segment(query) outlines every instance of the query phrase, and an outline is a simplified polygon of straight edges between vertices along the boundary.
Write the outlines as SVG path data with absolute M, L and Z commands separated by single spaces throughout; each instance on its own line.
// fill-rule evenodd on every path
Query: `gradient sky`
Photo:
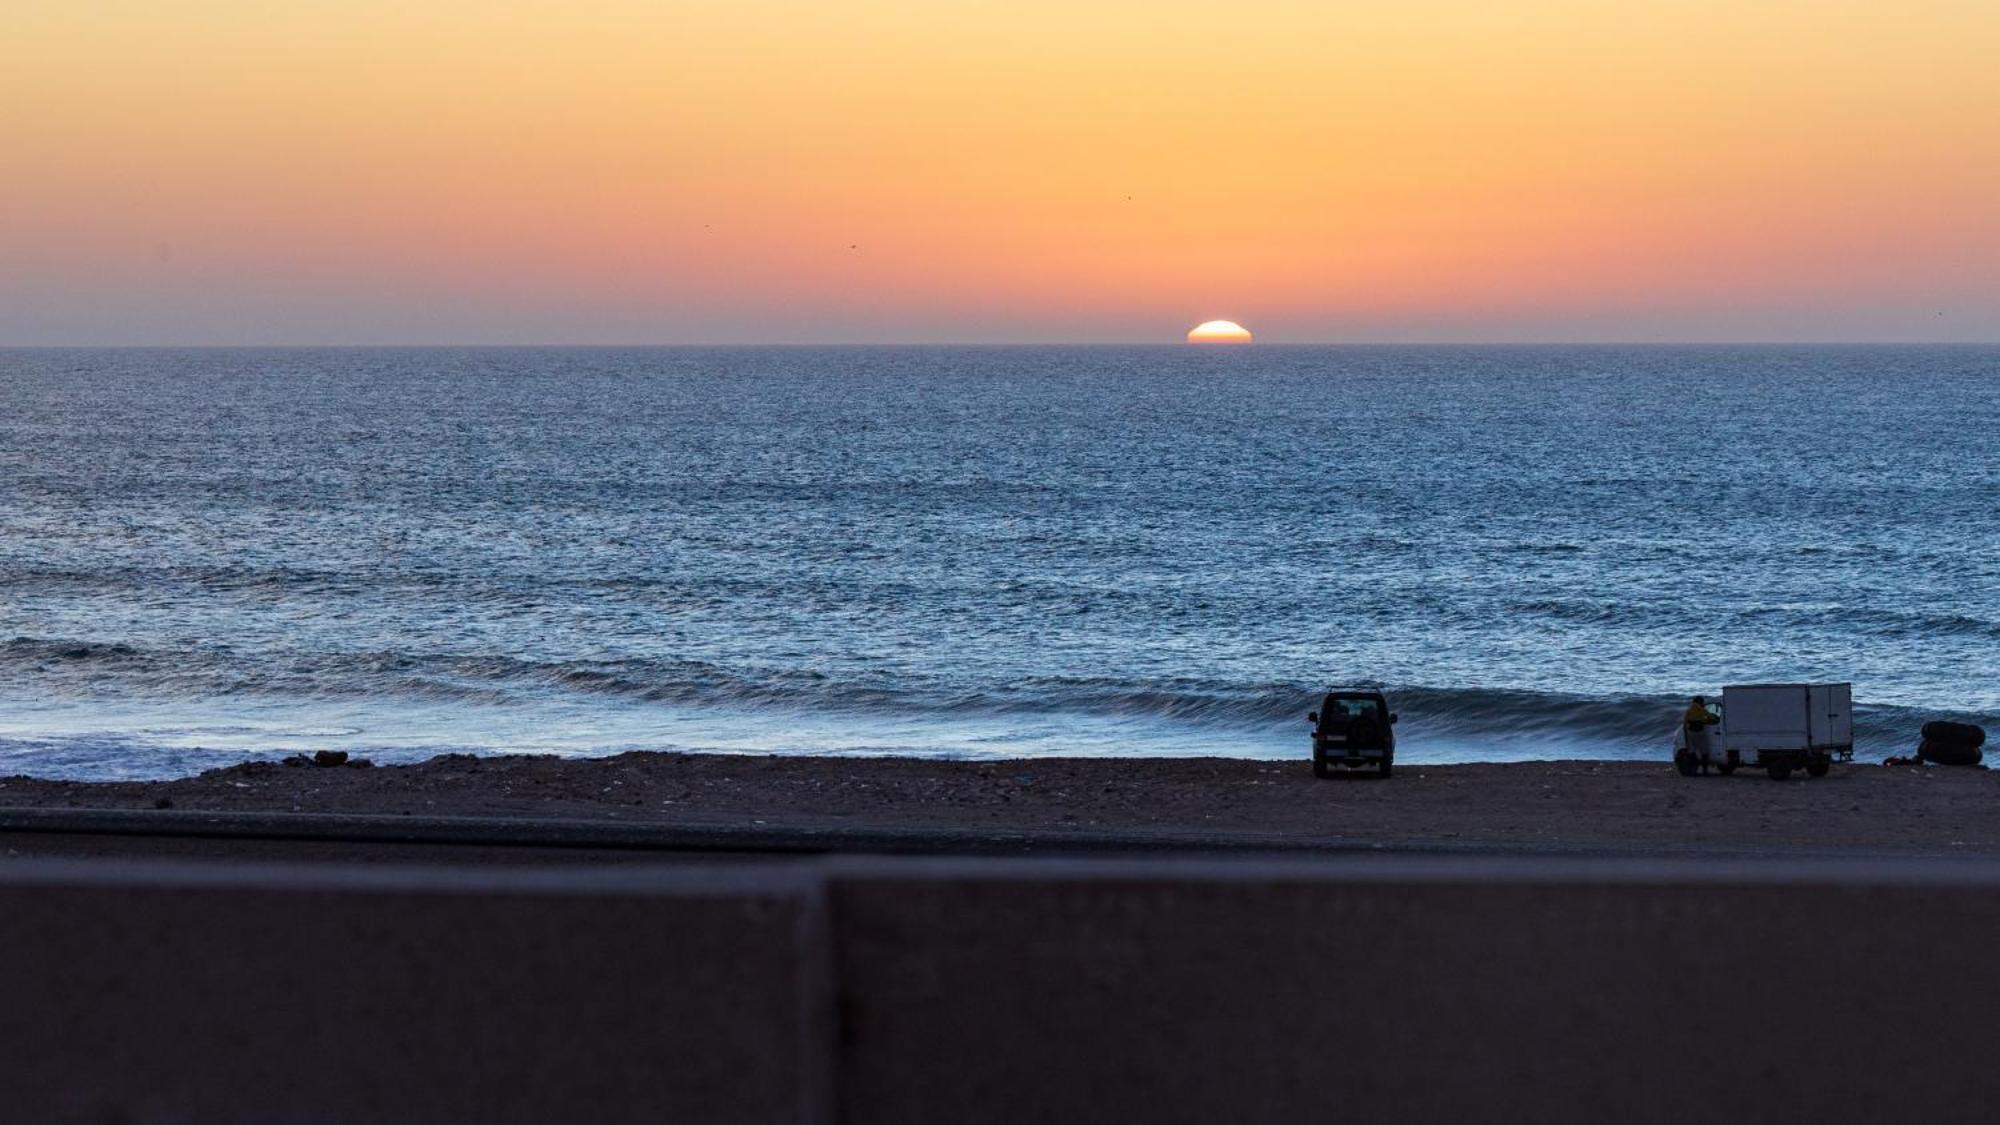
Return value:
M 0 37 L 0 343 L 1175 342 L 1197 320 L 1235 318 L 1265 341 L 2000 340 L 2000 4 L 1992 0 L 1617 3 L 1466 0 L 1209 4 L 1155 0 L 570 2 L 314 0 L 9 0 Z

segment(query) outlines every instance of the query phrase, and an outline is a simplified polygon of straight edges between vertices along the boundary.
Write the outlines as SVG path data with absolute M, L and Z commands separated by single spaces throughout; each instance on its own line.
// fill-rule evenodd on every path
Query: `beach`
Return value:
M 1218 759 L 1023 759 L 974 762 L 877 758 L 631 753 L 603 759 L 446 755 L 416 765 L 321 768 L 260 761 L 157 782 L 81 782 L 12 777 L 0 779 L 0 809 L 142 810 L 161 823 L 206 812 L 599 822 L 692 832 L 725 830 L 744 843 L 811 832 L 830 842 L 896 833 L 943 847 L 1011 834 L 1060 846 L 1129 843 L 1189 848 L 1626 853 L 2000 855 L 2000 778 L 1983 769 L 1838 765 L 1827 778 L 1774 782 L 1754 770 L 1728 777 L 1681 778 L 1668 764 L 1570 761 L 1401 767 L 1390 781 L 1361 776 L 1316 780 L 1306 763 Z

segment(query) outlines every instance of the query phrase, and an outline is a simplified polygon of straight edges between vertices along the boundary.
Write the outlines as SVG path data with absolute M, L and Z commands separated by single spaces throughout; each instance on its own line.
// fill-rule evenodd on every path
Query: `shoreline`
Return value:
M 360 769 L 245 763 L 171 781 L 86 782 L 0 777 L 0 810 L 150 810 L 165 824 L 176 813 L 345 814 L 350 816 L 592 822 L 685 833 L 720 832 L 742 841 L 815 833 L 829 839 L 924 837 L 944 842 L 1013 833 L 1050 841 L 1147 837 L 1191 847 L 1396 848 L 1563 850 L 2000 855 L 2000 774 L 1978 769 L 1842 764 L 1826 778 L 1774 782 L 1755 771 L 1729 777 L 1681 778 L 1667 762 L 1566 761 L 1406 766 L 1387 782 L 1363 776 L 1315 780 L 1306 762 L 1203 758 L 1040 758 L 997 761 L 636 752 L 604 758 L 444 755 L 421 763 Z

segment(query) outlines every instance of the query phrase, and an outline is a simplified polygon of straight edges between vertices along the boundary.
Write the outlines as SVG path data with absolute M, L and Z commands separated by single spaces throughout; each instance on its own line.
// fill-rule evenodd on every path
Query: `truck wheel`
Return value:
M 1772 780 L 1781 781 L 1788 779 L 1793 767 L 1790 761 L 1776 761 L 1767 765 L 1767 773 Z
M 1681 777 L 1693 777 L 1697 775 L 1699 764 L 1695 755 L 1691 751 L 1684 750 L 1676 752 L 1674 756 L 1674 764 Z
M 1324 779 L 1331 776 L 1331 772 L 1324 754 L 1319 748 L 1315 747 L 1312 760 L 1313 773 L 1316 778 Z
M 1379 764 L 1378 771 L 1378 777 L 1385 779 L 1391 777 L 1392 767 L 1392 755 L 1385 753 Z
M 1830 770 L 1831 762 L 1830 756 L 1823 754 L 1817 754 L 1808 758 L 1806 765 L 1806 772 L 1810 777 L 1817 778 L 1826 776 Z

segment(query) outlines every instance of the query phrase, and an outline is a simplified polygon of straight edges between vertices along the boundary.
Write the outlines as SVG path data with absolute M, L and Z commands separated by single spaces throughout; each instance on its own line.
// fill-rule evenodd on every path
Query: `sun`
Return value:
M 1252 334 L 1240 325 L 1230 320 L 1211 320 L 1203 323 L 1190 330 L 1186 336 L 1187 342 L 1198 344 L 1250 344 L 1253 339 Z

